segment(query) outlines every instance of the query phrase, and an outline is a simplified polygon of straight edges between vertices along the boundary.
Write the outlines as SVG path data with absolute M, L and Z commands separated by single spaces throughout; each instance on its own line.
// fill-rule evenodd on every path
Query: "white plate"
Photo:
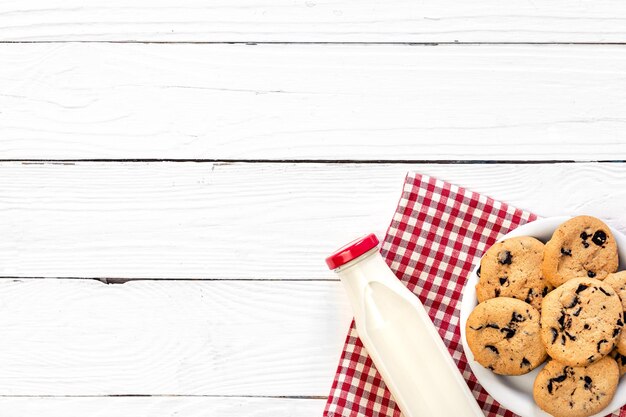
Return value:
M 464 350 L 471 368 L 478 380 L 488 393 L 506 408 L 523 417 L 550 417 L 550 415 L 542 411 L 534 402 L 532 392 L 533 383 L 536 376 L 543 365 L 525 375 L 519 376 L 500 376 L 483 367 L 475 361 L 473 355 L 466 342 L 465 328 L 468 316 L 477 304 L 475 286 L 478 281 L 477 271 L 479 263 L 474 268 L 464 287 L 460 313 L 461 338 Z M 550 217 L 532 222 L 519 227 L 501 238 L 500 240 L 517 236 L 532 236 L 544 242 L 548 241 L 556 228 L 570 217 Z M 614 397 L 610 404 L 601 412 L 592 417 L 601 417 L 618 410 L 626 401 L 626 380 L 621 380 Z M 626 269 L 626 236 L 612 228 L 610 228 L 617 241 L 620 262 L 619 269 Z

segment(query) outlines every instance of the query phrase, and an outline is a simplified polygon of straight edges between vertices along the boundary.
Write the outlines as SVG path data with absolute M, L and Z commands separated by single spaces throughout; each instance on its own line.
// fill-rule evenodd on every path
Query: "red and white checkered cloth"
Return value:
M 519 226 L 537 218 L 534 214 L 513 207 L 493 199 L 434 178 L 418 174 L 407 174 L 401 198 L 382 245 L 381 253 L 398 278 L 419 297 L 470 388 L 488 417 L 516 416 L 494 400 L 478 383 L 470 369 L 460 341 L 459 314 L 461 294 L 468 275 L 485 250 L 501 236 Z M 358 338 L 355 327 L 352 322 L 324 413 L 324 417 L 399 417 L 401 413 Z M 626 411 L 622 410 L 621 416 L 626 416 Z

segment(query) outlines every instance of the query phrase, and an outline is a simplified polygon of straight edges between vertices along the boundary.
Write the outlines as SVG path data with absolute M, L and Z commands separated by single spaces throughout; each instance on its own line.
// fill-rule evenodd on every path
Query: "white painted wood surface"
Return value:
M 245 163 L 133 163 L 129 162 L 33 163 L 0 163 L 0 272 L 1 276 L 39 277 L 246 279 L 335 279 L 323 262 L 326 255 L 349 240 L 370 231 L 383 235 L 393 214 L 406 172 L 412 170 L 436 176 L 545 216 L 583 213 L 596 214 L 626 232 L 626 218 L 623 214 L 626 195 L 626 165 L 620 163 L 554 164 L 323 164 Z
M 212 398 L 177 397 L 100 397 L 78 398 L 47 397 L 42 398 L 34 397 L 21 398 L 17 397 L 0 397 L 0 408 L 3 416 L 10 417 L 40 416 L 53 417 L 161 417 L 204 417 L 208 416 L 229 417 L 240 416 L 261 417 L 292 416 L 305 417 L 320 417 L 326 400 L 320 399 L 245 398 L 216 397 Z
M 322 397 L 327 395 L 351 318 L 349 307 L 338 282 L 221 282 L 143 281 L 108 285 L 92 280 L 0 280 L 0 326 L 2 337 L 0 348 L 0 395 L 71 395 L 148 395 L 309 396 Z
M 626 80 L 626 45 L 454 45 L 432 46 L 382 45 L 279 45 L 131 44 L 0 44 L 0 159 L 150 158 L 219 159 L 413 160 L 510 159 L 626 160 L 626 146 L 623 140 Z
M 586 1 L 582 0 L 541 2 L 523 1 L 502 3 L 496 0 L 443 1 L 433 0 L 417 2 L 405 0 L 375 1 L 275 0 L 271 1 L 249 0 L 235 2 L 224 0 L 205 2 L 200 0 L 116 1 L 95 0 L 87 2 L 76 0 L 14 0 L 1 2 L 0 11 L 0 40 L 49 40 L 148 41 L 259 42 L 263 41 L 294 42 L 528 42 L 624 42 L 626 38 L 626 9 L 623 3 L 615 0 Z
M 626 166 L 622 163 L 529 164 L 439 164 L 431 161 L 537 160 L 626 161 L 624 129 L 626 74 L 626 6 L 616 0 L 501 3 L 495 0 L 358 2 L 306 0 L 240 1 L 159 0 L 139 1 L 0 1 L 0 370 L 0 415 L 12 417 L 320 416 L 351 316 L 339 282 L 323 265 L 325 255 L 354 236 L 373 230 L 383 235 L 396 205 L 405 172 L 412 170 L 433 175 L 543 215 L 588 213 L 598 215 L 625 232 Z M 200 162 L 151 162 L 147 159 L 192 160 Z M 131 282 L 108 285 L 87 278 Z M 448 43 L 438 46 L 409 43 Z

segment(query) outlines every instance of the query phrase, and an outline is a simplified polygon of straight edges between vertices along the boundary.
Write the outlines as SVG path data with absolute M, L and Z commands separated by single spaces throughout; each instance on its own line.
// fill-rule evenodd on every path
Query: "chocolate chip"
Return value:
M 588 242 L 584 241 L 582 243 L 585 248 L 588 248 L 590 246 Z
M 585 323 L 584 325 L 584 329 L 588 330 L 590 329 L 590 325 Z
M 587 358 L 587 359 L 589 363 L 592 363 L 594 359 L 594 355 L 592 355 Z
M 529 303 L 531 302 L 531 298 L 533 294 L 533 290 L 532 288 L 528 290 L 528 293 L 524 301 L 527 303 Z
M 600 340 L 597 344 L 597 351 L 600 352 L 601 352 L 601 348 L 602 344 L 608 343 L 608 341 L 604 339 Z
M 574 404 L 572 401 L 569 401 L 569 404 L 570 408 L 573 408 Z
M 576 336 L 570 334 L 569 332 L 565 331 L 565 336 L 566 334 L 568 338 L 573 341 L 576 341 Z
M 580 294 L 580 292 L 581 292 L 588 288 L 588 286 L 583 284 L 579 284 L 579 285 L 576 290 L 576 294 Z
M 573 314 L 573 316 L 578 317 L 582 310 L 582 307 L 579 307 Z
M 499 280 L 501 286 L 502 286 L 506 283 L 508 283 L 508 277 L 500 277 Z
M 525 366 L 531 366 L 531 363 L 526 359 L 528 358 L 524 357 L 523 358 L 521 362 L 520 367 L 521 368 Z
M 477 331 L 481 330 L 484 328 L 488 328 L 499 329 L 498 325 L 490 323 L 489 324 L 478 326 L 480 327 L 475 328 L 471 326 L 470 325 L 470 329 Z
M 510 265 L 512 262 L 512 256 L 510 252 L 511 251 L 502 251 L 498 253 L 498 262 L 503 265 Z
M 590 235 L 589 235 L 584 231 L 580 234 L 580 238 L 583 240 L 584 240 L 588 239 Z
M 573 300 L 566 306 L 563 307 L 568 308 L 572 308 L 578 304 L 580 300 L 579 300 L 578 296 L 575 296 Z
M 551 395 L 552 394 L 553 388 L 553 383 L 559 383 L 564 382 L 567 377 L 567 368 L 564 368 L 564 374 L 558 376 L 553 378 L 550 378 L 548 382 L 548 391 Z
M 566 339 L 564 334 L 562 334 L 561 337 L 561 344 L 564 345 L 566 344 Z
M 500 293 L 500 289 L 496 288 L 495 291 L 495 297 L 499 297 L 501 292 Z
M 601 230 L 597 230 L 594 234 L 592 238 L 592 242 L 598 246 L 602 246 L 606 241 L 607 240 L 607 236 L 605 232 Z
M 559 326 L 560 324 L 560 329 L 563 330 L 565 326 L 564 325 L 565 315 L 562 313 L 558 320 Z
M 556 328 L 551 328 L 552 335 L 552 339 L 551 343 L 554 344 L 558 336 L 558 332 Z
M 481 266 L 479 266 L 479 267 L 476 273 L 477 273 L 477 276 L 480 277 L 481 273 Z
M 585 376 L 584 379 L 585 382 L 584 387 L 586 390 L 590 390 L 591 388 L 592 380 L 589 376 Z
M 499 330 L 503 333 L 505 333 L 505 339 L 509 339 L 513 337 L 516 333 L 516 331 L 517 330 L 505 327 L 503 328 L 502 328 Z
M 544 287 L 542 291 L 542 296 L 545 297 L 547 295 L 548 291 L 548 287 Z
M 592 271 L 588 271 L 587 273 L 588 277 L 593 278 L 596 276 L 596 273 Z
M 522 314 L 520 314 L 514 311 L 512 314 L 511 322 L 513 323 L 526 321 Z
M 499 354 L 499 352 L 497 348 L 495 346 L 491 345 L 487 345 L 484 347 L 492 351 L 497 354 Z
M 621 331 L 621 327 L 620 329 L 619 327 L 614 329 L 612 337 L 614 337 L 618 336 Z
M 611 296 L 613 294 L 611 294 L 605 290 L 601 287 L 599 287 L 599 290 L 607 296 Z
M 560 248 L 562 249 L 560 250 L 562 255 L 568 256 L 572 256 L 571 251 L 571 249 Z
M 489 370 L 494 371 L 494 367 L 490 365 L 489 364 L 488 369 L 491 369 Z
M 617 321 L 617 325 L 619 326 L 623 326 L 623 324 L 622 319 L 618 319 Z

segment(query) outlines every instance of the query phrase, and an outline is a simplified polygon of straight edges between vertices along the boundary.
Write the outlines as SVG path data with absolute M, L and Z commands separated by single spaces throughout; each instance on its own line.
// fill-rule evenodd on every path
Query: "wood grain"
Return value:
M 448 45 L 433 46 L 379 45 L 323 45 L 97 44 L 72 43 L 68 44 L 0 44 L 0 155 L 1 159 L 51 159 L 136 158 L 270 160 L 298 159 L 333 160 L 625 160 L 626 146 L 622 138 L 626 109 L 622 93 L 626 88 L 626 46 L 562 45 Z
M 324 396 L 328 394 L 351 317 L 347 301 L 338 282 L 208 282 L 146 281 L 109 285 L 91 280 L 0 280 L 0 333 L 3 341 L 0 347 L 0 395 L 185 395 Z
M 325 269 L 324 257 L 344 241 L 372 229 L 382 233 L 393 213 L 407 168 L 400 166 L 364 167 L 349 165 L 166 163 L 93 163 L 59 164 L 3 163 L 0 167 L 0 274 L 7 276 L 138 278 L 260 279 L 333 278 L 333 273 Z
M 72 40 L 161 41 L 250 42 L 271 41 L 286 42 L 477 42 L 624 42 L 626 35 L 624 24 L 626 9 L 622 3 L 614 0 L 602 0 L 591 3 L 581 0 L 567 1 L 502 3 L 495 0 L 470 1 L 433 0 L 414 2 L 402 0 L 353 2 L 339 1 L 246 0 L 234 3 L 227 0 L 204 2 L 198 0 L 136 1 L 132 2 L 95 0 L 86 3 L 78 0 L 60 1 L 29 0 L 21 1 L 3 1 L 0 7 L 0 38 L 4 40 Z
M 507 164 L 347 164 L 183 163 L 100 163 L 88 162 L 64 164 L 0 163 L 0 272 L 2 276 L 43 277 L 242 279 L 335 279 L 322 260 L 333 250 L 357 236 L 370 231 L 383 235 L 392 217 L 406 172 L 413 171 L 434 175 L 544 216 L 587 213 L 601 217 L 621 230 L 626 230 L 623 202 L 626 198 L 626 165 L 619 163 L 513 165 Z
M 4 416 L 11 417 L 39 416 L 54 417 L 163 417 L 203 417 L 208 416 L 231 417 L 240 416 L 263 417 L 320 417 L 326 400 L 320 399 L 249 398 L 204 398 L 182 397 L 150 397 L 146 398 L 128 397 L 48 398 L 35 397 L 21 398 L 1 397 L 0 402 L 0 407 Z

